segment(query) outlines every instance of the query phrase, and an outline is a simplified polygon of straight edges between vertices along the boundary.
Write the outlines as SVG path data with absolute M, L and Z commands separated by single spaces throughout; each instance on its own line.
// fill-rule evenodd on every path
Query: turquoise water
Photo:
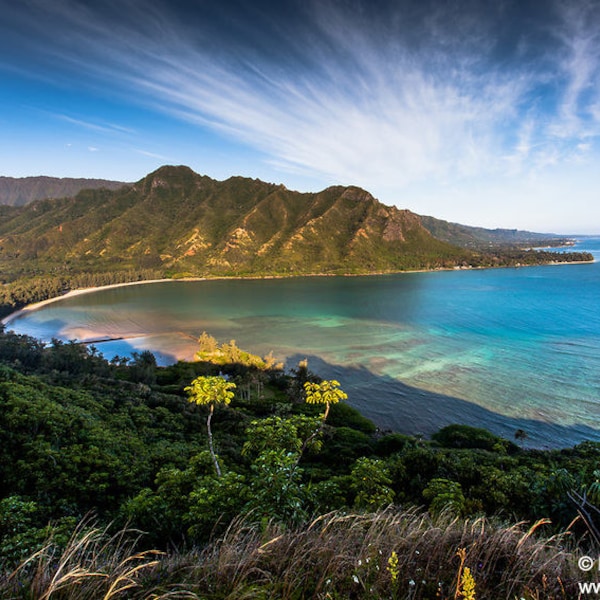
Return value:
M 95 344 L 108 357 L 143 349 L 155 350 L 161 363 L 193 358 L 197 337 L 205 330 L 224 342 L 234 338 L 240 346 L 262 355 L 270 351 L 293 367 L 300 359 L 309 358 L 309 368 L 323 376 L 338 378 L 350 396 L 350 402 L 383 427 L 405 432 L 429 434 L 447 423 L 461 422 L 488 428 L 510 438 L 518 428 L 526 429 L 529 444 L 540 446 L 564 446 L 586 439 L 600 440 L 600 263 L 505 269 L 419 273 L 364 277 L 311 277 L 291 279 L 170 282 L 115 288 L 67 298 L 12 320 L 9 328 L 44 339 L 93 339 L 122 336 L 128 339 Z M 584 239 L 577 247 L 600 256 L 600 239 Z

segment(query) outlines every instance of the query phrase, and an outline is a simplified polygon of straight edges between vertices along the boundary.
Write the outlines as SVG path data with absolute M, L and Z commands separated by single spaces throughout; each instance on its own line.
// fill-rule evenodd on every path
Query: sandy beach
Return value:
M 28 312 L 34 311 L 48 305 L 67 298 L 95 292 L 102 290 L 130 286 L 135 285 L 156 283 L 182 281 L 202 281 L 207 278 L 191 278 L 187 279 L 164 279 L 146 280 L 113 284 L 72 290 L 63 295 L 58 296 L 42 301 L 28 305 L 3 318 L 1 322 L 4 326 L 21 315 Z

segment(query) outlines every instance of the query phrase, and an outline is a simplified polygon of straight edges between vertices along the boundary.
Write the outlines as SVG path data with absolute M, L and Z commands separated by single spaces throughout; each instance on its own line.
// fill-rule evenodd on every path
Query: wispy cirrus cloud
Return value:
M 130 63 L 129 84 L 144 90 L 146 98 L 180 117 L 220 130 L 258 148 L 284 169 L 315 171 L 338 181 L 355 182 L 368 186 L 388 180 L 396 186 L 427 177 L 468 176 L 483 169 L 493 170 L 501 166 L 494 154 L 504 142 L 496 129 L 500 121 L 514 119 L 515 109 L 528 89 L 524 75 L 514 80 L 499 71 L 491 71 L 455 41 L 455 49 L 447 39 L 432 62 L 427 47 L 417 51 L 397 43 L 383 43 L 373 24 L 367 29 L 332 9 L 326 14 L 313 14 L 319 33 L 317 41 L 307 51 L 302 68 L 286 69 L 286 65 L 243 63 L 237 67 L 210 60 L 202 49 L 190 44 L 183 53 L 176 52 L 180 39 L 171 52 L 146 46 L 145 55 Z M 336 52 L 328 55 L 327 48 L 336 48 Z
M 156 158 L 160 160 L 166 161 L 170 160 L 169 157 L 156 153 L 144 150 L 139 149 L 135 149 L 135 152 L 141 155 L 151 158 Z
M 578 138 L 595 137 L 600 135 L 600 119 L 598 119 L 597 108 L 600 98 L 600 4 L 588 1 L 580 3 L 561 3 L 559 7 L 562 27 L 557 30 L 556 34 L 561 43 L 562 52 L 557 62 L 558 76 L 563 78 L 561 99 L 551 133 L 562 138 Z
M 101 124 L 73 117 L 63 114 L 54 113 L 53 116 L 58 119 L 79 127 L 97 132 L 113 134 L 117 133 L 134 134 L 136 131 L 131 128 L 116 124 L 111 123 L 105 124 Z
M 405 1 L 377 3 L 378 11 L 358 0 L 346 3 L 329 0 L 293 5 L 293 18 L 281 18 L 248 6 L 219 21 L 219 12 L 196 14 L 190 22 L 165 2 L 103 2 L 103 9 L 73 0 L 56 0 L 51 5 L 40 0 L 24 0 L 30 9 L 45 15 L 37 35 L 43 43 L 48 22 L 70 33 L 46 44 L 46 58 L 91 80 L 110 86 L 110 92 L 229 137 L 259 151 L 271 165 L 288 172 L 315 174 L 321 179 L 398 193 L 421 182 L 459 185 L 474 179 L 531 176 L 597 153 L 600 128 L 600 9 L 597 2 L 559 0 L 531 17 L 523 7 L 526 3 L 459 2 L 444 6 L 434 1 L 426 5 Z M 64 120 L 92 129 L 118 131 L 118 127 L 63 115 Z

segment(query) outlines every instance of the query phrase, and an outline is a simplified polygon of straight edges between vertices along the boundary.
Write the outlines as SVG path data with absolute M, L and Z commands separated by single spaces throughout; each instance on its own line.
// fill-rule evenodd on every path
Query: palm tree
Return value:
M 189 401 L 201 406 L 209 406 L 209 412 L 207 420 L 207 425 L 209 448 L 215 469 L 218 477 L 221 477 L 221 470 L 214 450 L 211 426 L 211 421 L 214 410 L 215 404 L 223 404 L 228 405 L 235 394 L 231 390 L 237 386 L 233 383 L 227 381 L 223 376 L 199 376 L 192 381 L 185 389 L 188 394 Z

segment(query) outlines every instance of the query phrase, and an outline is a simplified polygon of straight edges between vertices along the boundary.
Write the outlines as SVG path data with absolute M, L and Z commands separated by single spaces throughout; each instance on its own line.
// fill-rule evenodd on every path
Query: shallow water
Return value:
M 261 355 L 271 351 L 290 366 L 308 356 L 310 368 L 324 377 L 337 377 L 350 395 L 350 402 L 385 428 L 427 435 L 447 423 L 460 422 L 483 426 L 511 438 L 518 427 L 526 430 L 530 444 L 541 446 L 569 445 L 585 439 L 600 440 L 600 263 L 505 269 L 419 273 L 364 277 L 308 277 L 291 279 L 169 282 L 109 289 L 64 299 L 13 319 L 8 328 L 44 339 L 93 339 L 122 336 L 128 339 L 95 344 L 108 357 L 151 348 L 162 363 L 193 358 L 197 339 L 204 330 L 224 342 L 234 338 L 240 346 Z M 600 256 L 600 239 L 585 239 L 577 247 Z

